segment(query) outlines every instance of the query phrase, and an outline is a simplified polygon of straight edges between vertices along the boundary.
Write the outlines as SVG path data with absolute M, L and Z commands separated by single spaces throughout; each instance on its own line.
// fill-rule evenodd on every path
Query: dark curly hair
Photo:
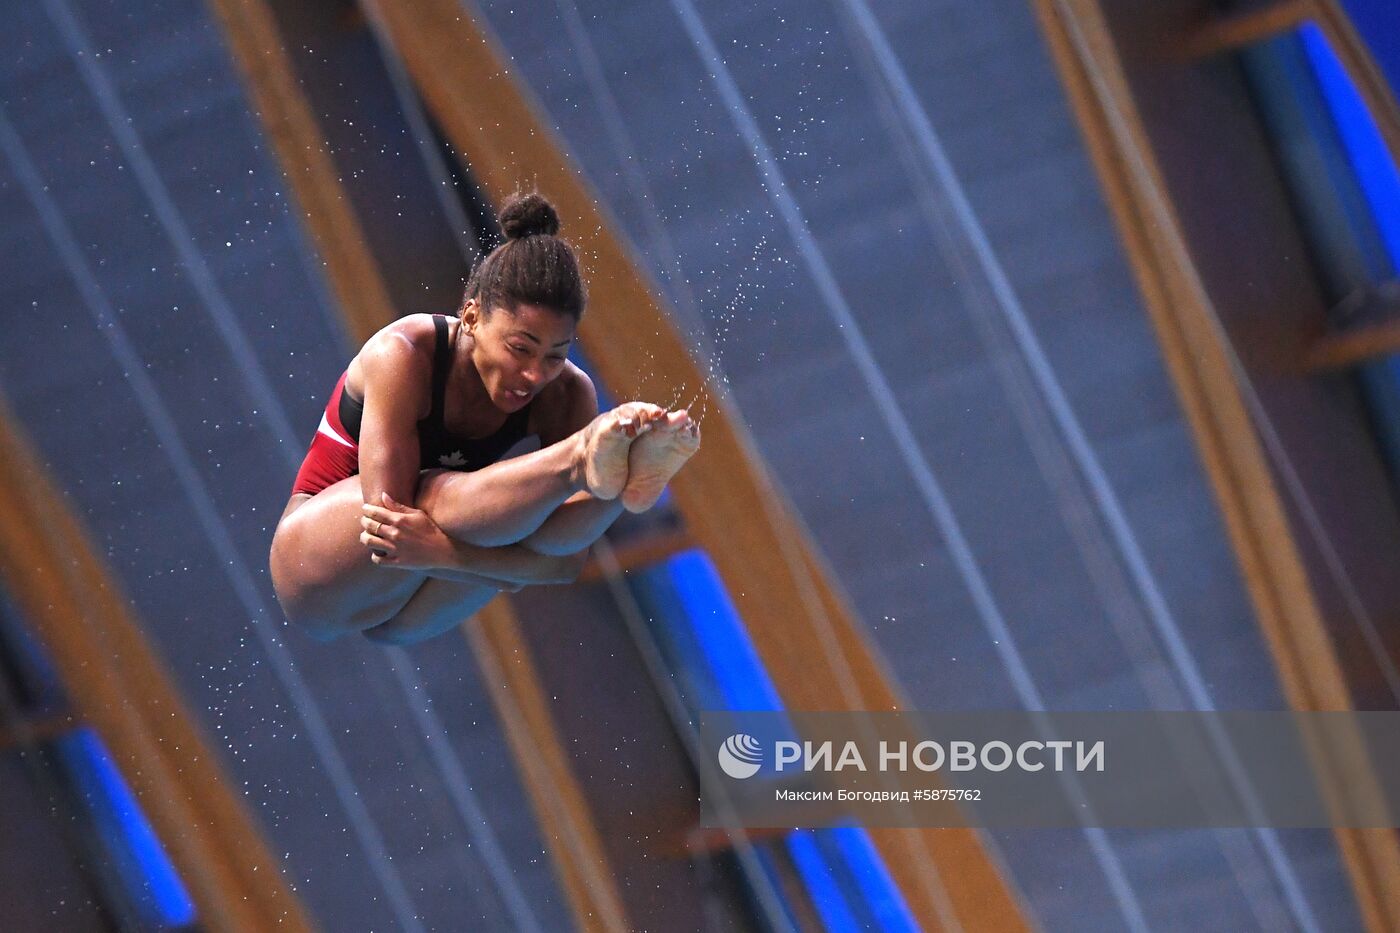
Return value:
M 496 218 L 507 239 L 477 263 L 467 283 L 463 303 L 476 297 L 484 315 L 499 307 L 512 311 L 520 304 L 538 305 L 579 321 L 586 302 L 586 291 L 573 248 L 557 235 L 560 225 L 558 214 L 552 204 L 538 192 L 516 193 L 507 198 Z

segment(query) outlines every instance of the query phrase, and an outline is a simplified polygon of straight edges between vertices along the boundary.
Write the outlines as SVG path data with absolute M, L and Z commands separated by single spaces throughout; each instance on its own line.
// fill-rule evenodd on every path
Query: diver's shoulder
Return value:
M 367 380 L 379 381 L 385 379 L 396 383 L 405 380 L 415 382 L 431 371 L 436 340 L 435 327 L 432 314 L 410 314 L 387 324 L 368 339 L 348 368 L 348 382 L 361 392 Z
M 416 351 L 426 351 L 431 354 L 436 344 L 436 326 L 434 320 L 437 315 L 426 313 L 413 313 L 399 318 L 384 326 L 366 341 L 365 348 L 373 346 L 377 348 L 399 344 L 409 347 Z

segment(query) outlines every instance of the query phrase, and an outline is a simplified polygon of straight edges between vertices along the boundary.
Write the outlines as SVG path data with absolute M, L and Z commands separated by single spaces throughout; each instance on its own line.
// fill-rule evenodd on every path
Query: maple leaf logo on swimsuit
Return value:
M 466 465 L 466 460 L 460 450 L 456 450 L 449 455 L 443 455 L 438 458 L 441 465 L 445 467 L 458 467 Z

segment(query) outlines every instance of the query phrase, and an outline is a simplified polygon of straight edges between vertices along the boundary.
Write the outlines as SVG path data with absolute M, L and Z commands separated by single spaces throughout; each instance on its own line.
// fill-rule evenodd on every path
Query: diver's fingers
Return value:
M 363 532 L 360 536 L 360 543 L 366 547 L 374 551 L 382 552 L 391 556 L 395 554 L 395 546 L 392 542 L 376 536 L 372 535 L 368 532 Z
M 404 514 L 366 503 L 362 508 L 363 510 L 362 519 L 368 518 L 381 522 L 386 525 L 391 525 L 398 521 Z

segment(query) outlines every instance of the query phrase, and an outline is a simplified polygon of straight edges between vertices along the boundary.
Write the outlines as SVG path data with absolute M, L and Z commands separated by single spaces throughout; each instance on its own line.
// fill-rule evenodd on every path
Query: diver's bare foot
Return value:
M 700 428 L 684 410 L 669 413 L 652 423 L 649 433 L 635 442 L 629 452 L 629 475 L 621 496 L 624 507 L 630 512 L 642 512 L 650 508 L 659 498 L 667 483 L 700 446 Z
M 634 440 L 646 432 L 667 413 L 658 406 L 640 402 L 630 402 L 599 415 L 582 432 L 579 456 L 580 475 L 586 490 L 599 499 L 612 500 L 622 492 L 629 475 L 629 450 Z

